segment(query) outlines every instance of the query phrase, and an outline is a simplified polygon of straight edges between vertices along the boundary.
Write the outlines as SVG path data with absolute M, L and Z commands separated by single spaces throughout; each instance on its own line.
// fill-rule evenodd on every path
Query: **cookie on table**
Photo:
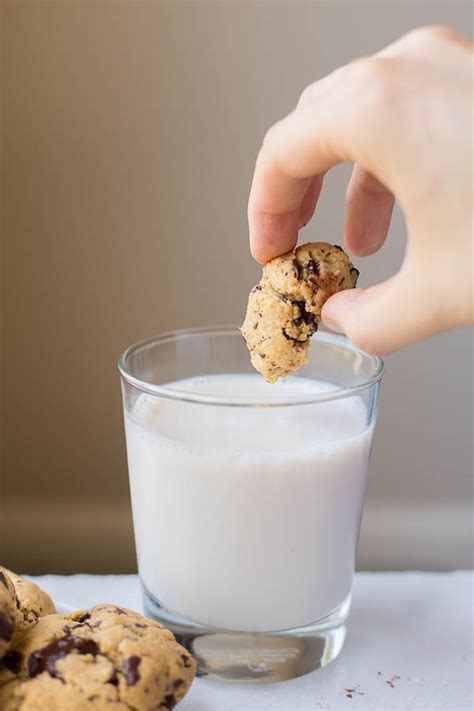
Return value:
M 15 589 L 13 583 L 10 578 L 2 568 L 0 568 L 0 659 L 3 658 L 9 649 L 15 632 L 17 611 L 16 602 Z
M 339 291 L 355 287 L 359 273 L 340 246 L 320 242 L 305 244 L 268 262 L 264 267 L 261 282 L 250 292 L 246 316 L 241 331 L 249 349 L 252 365 L 271 383 L 306 364 L 308 359 L 308 350 L 311 336 L 317 331 L 321 316 L 322 307 L 328 298 Z
M 105 709 L 121 711 L 165 711 L 173 708 L 186 693 L 195 675 L 196 664 L 189 652 L 176 642 L 173 634 L 158 623 L 125 608 L 103 604 L 87 610 L 66 615 L 49 615 L 44 617 L 10 649 L 3 661 L 3 668 L 0 672 L 0 708 L 4 711 L 32 711 L 43 708 L 53 711 L 101 711 Z
M 13 584 L 17 600 L 16 607 L 16 627 L 15 634 L 21 634 L 34 625 L 40 617 L 50 614 L 55 613 L 55 607 L 53 602 L 49 595 L 34 583 L 5 568 L 0 568 L 0 572 L 9 577 Z

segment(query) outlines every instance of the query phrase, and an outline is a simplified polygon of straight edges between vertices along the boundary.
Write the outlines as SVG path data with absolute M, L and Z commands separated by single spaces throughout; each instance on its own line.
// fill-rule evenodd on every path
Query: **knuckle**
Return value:
M 281 120 L 272 125 L 266 132 L 263 141 L 262 148 L 266 149 L 274 144 L 277 140 L 281 130 Z
M 314 98 L 316 89 L 316 84 L 310 84 L 303 90 L 298 101 L 298 107 L 304 106 L 312 102 Z
M 266 130 L 262 143 L 262 148 L 267 148 L 270 143 L 271 145 L 274 136 L 275 134 L 275 128 L 273 124 L 272 126 Z
M 447 41 L 450 42 L 458 42 L 460 37 L 459 33 L 451 27 L 444 25 L 430 25 L 421 27 L 413 31 L 414 36 L 423 41 L 427 40 L 431 42 Z
M 350 66 L 352 75 L 360 81 L 367 82 L 385 82 L 390 73 L 391 62 L 387 59 L 374 56 L 355 61 Z
M 349 80 L 353 83 L 355 90 L 359 95 L 377 106 L 385 105 L 387 101 L 391 101 L 397 97 L 398 91 L 398 83 L 396 79 L 396 68 L 394 60 L 386 58 L 374 57 L 358 60 L 349 66 Z

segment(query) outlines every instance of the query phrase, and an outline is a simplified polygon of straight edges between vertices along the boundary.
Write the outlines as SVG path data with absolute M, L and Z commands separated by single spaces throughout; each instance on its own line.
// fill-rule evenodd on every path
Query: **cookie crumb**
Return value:
M 360 691 L 360 689 L 359 685 L 357 685 L 353 688 L 348 688 L 344 689 L 346 697 L 352 699 L 354 694 L 362 696 L 364 695 L 364 692 Z

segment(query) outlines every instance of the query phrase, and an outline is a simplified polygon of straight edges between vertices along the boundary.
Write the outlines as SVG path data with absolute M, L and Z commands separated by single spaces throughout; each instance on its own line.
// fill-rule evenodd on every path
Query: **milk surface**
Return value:
M 141 394 L 125 418 L 132 503 L 140 576 L 149 592 L 167 609 L 202 625 L 245 631 L 275 631 L 308 625 L 333 611 L 350 593 L 356 547 L 372 433 L 366 408 L 359 397 L 302 406 L 244 408 L 174 401 Z M 210 395 L 247 397 L 272 404 L 292 395 L 325 392 L 335 388 L 330 384 L 294 377 L 270 386 L 258 375 L 235 375 L 203 376 L 169 384 L 169 388 Z

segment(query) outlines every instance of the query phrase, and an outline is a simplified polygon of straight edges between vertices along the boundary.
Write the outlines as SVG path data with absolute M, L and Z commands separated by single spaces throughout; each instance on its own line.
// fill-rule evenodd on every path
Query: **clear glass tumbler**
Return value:
M 171 332 L 129 347 L 120 359 L 130 484 L 138 563 L 146 613 L 169 627 L 196 658 L 200 675 L 227 681 L 269 682 L 295 677 L 327 664 L 340 653 L 345 639 L 358 534 L 383 364 L 380 359 L 362 352 L 341 336 L 322 332 L 313 337 L 308 366 L 272 386 L 251 368 L 248 352 L 238 330 L 227 326 Z

